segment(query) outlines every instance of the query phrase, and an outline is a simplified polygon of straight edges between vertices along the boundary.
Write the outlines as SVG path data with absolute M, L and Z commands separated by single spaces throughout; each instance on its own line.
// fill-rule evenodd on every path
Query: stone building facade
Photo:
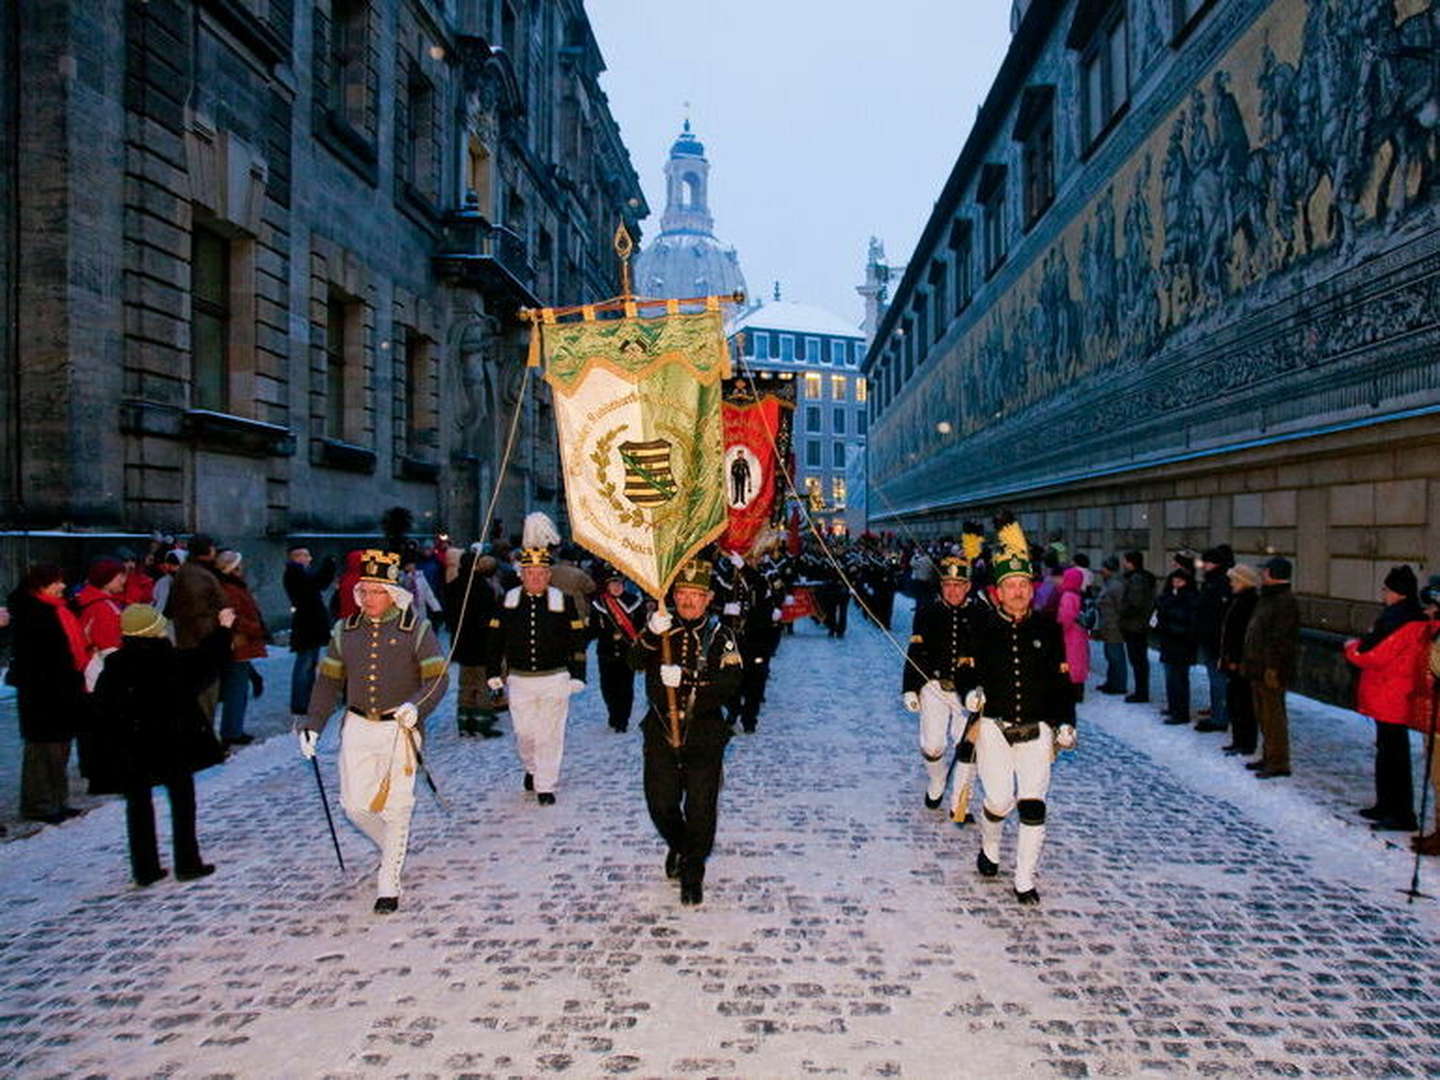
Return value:
M 604 63 L 580 0 L 50 0 L 7 6 L 0 146 L 10 167 L 0 183 L 6 334 L 0 345 L 0 408 L 7 420 L 0 489 L 0 579 L 13 580 L 22 562 L 47 556 L 75 564 L 125 535 L 203 530 L 246 552 L 273 609 L 284 540 L 308 536 L 319 549 L 338 550 L 374 536 L 384 507 L 409 506 L 420 532 L 444 530 L 467 542 L 479 535 L 517 401 L 522 421 L 494 514 L 509 533 L 532 507 L 560 514 L 564 503 L 549 392 L 524 369 L 526 338 L 517 310 L 612 295 L 620 277 L 611 237 L 621 221 L 638 237 L 645 199 L 597 80 Z
M 1313 689 L 1345 698 L 1349 679 L 1333 645 L 1371 622 L 1384 570 L 1403 560 L 1430 572 L 1440 560 L 1440 230 L 1436 210 L 1440 100 L 1440 12 L 1427 0 L 1034 0 L 1017 8 L 1014 40 L 878 330 L 864 367 L 872 382 L 871 524 L 934 533 L 956 530 L 962 520 L 1008 504 L 1034 531 L 1064 530 L 1072 547 L 1095 555 L 1135 547 L 1163 566 L 1167 552 L 1228 540 L 1245 561 L 1280 553 L 1295 559 Z
M 797 381 L 791 443 L 794 456 L 794 481 L 797 492 L 805 497 L 814 525 L 832 535 L 847 535 L 852 523 L 847 517 L 854 481 L 850 463 L 864 452 L 868 427 L 867 382 L 858 369 L 865 352 L 862 333 L 840 317 L 818 307 L 780 299 L 776 298 L 747 308 L 728 327 L 735 371 L 776 372 Z

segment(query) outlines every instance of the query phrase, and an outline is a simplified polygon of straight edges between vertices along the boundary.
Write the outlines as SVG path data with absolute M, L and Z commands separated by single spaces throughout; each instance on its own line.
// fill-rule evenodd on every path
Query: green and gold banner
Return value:
M 613 564 L 653 597 L 663 597 L 682 563 L 720 535 L 727 526 L 727 502 L 722 480 L 724 455 L 721 382 L 729 373 L 729 360 L 718 304 L 693 315 L 671 311 L 662 316 L 595 319 L 591 310 L 581 322 L 538 321 L 535 327 L 546 380 L 553 389 L 571 527 L 576 542 Z

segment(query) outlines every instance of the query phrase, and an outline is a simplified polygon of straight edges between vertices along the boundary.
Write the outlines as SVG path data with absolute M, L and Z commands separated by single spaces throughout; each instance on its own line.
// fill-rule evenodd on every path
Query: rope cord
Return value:
M 828 545 L 821 530 L 816 525 L 808 504 L 808 499 L 801 497 L 790 472 L 779 450 L 774 434 L 767 423 L 764 428 L 774 456 L 777 470 L 784 478 L 789 494 L 795 498 L 801 509 L 807 524 L 825 556 L 856 603 L 873 622 L 903 661 L 928 681 L 929 675 L 909 655 L 907 650 L 873 613 Z M 753 397 L 758 401 L 759 394 L 750 368 L 742 356 L 737 363 L 741 372 L 749 386 Z

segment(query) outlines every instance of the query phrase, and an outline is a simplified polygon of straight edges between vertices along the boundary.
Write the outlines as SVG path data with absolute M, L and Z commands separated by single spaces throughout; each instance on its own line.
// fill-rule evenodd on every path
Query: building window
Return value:
M 831 375 L 831 399 L 838 401 L 844 401 L 847 397 L 847 377 L 843 375 Z
M 973 298 L 974 286 L 973 251 L 971 238 L 972 226 L 968 219 L 958 219 L 952 222 L 950 241 L 952 252 L 953 313 L 957 315 L 967 307 Z
M 755 331 L 752 335 L 755 358 L 759 360 L 767 360 L 771 358 L 770 347 L 770 335 L 763 331 Z
M 466 209 L 475 210 L 489 217 L 493 214 L 493 202 L 492 173 L 493 159 L 488 150 L 478 138 L 471 136 L 468 140 L 466 174 Z
M 331 0 L 329 61 L 328 68 L 330 110 L 352 129 L 368 138 L 373 138 L 374 130 L 372 104 L 370 98 L 369 31 L 369 0 Z
M 1117 3 L 1110 14 L 1100 23 L 1085 49 L 1080 62 L 1082 94 L 1082 144 L 1088 152 L 1108 129 L 1115 117 L 1128 102 L 1129 72 L 1125 9 L 1123 3 Z
M 832 443 L 832 456 L 833 468 L 842 469 L 846 466 L 846 442 L 838 440 Z
M 820 407 L 811 405 L 806 407 L 806 431 L 812 433 L 817 433 L 822 430 L 821 419 L 821 411 Z
M 437 433 L 437 423 L 432 375 L 433 342 L 412 328 L 400 327 L 400 336 L 404 367 L 403 426 L 404 452 L 412 458 L 425 459 L 432 457 Z
M 796 347 L 794 335 L 784 334 L 779 335 L 780 351 L 780 360 L 792 363 L 796 361 Z
M 846 433 L 846 409 L 838 407 L 833 409 L 832 420 L 832 433 L 842 435 Z
M 805 398 L 809 400 L 819 400 L 822 396 L 822 385 L 821 376 L 817 373 L 805 373 Z
M 223 236 L 202 228 L 196 228 L 192 235 L 191 287 L 192 297 L 191 330 L 191 407 L 225 413 L 229 408 L 229 355 L 231 312 L 230 297 L 230 244 Z
M 1021 143 L 1022 181 L 1022 207 L 1026 229 L 1030 228 L 1053 202 L 1055 190 L 1054 119 L 1054 89 L 1050 86 L 1031 86 L 1022 95 L 1019 119 L 1014 132 L 1015 139 Z
M 903 372 L 900 382 L 903 386 L 913 376 L 915 367 L 915 351 L 914 347 L 915 335 L 913 322 L 907 320 L 904 325 L 904 333 L 902 341 L 903 359 Z
M 821 463 L 821 443 L 817 440 L 808 440 L 806 444 L 806 463 L 807 467 L 819 467 Z
M 868 417 L 867 412 L 864 408 L 856 410 L 856 433 L 864 437 L 868 432 Z
M 867 401 L 868 389 L 868 382 L 866 378 L 862 376 L 855 379 L 855 400 L 859 403 L 864 403 Z
M 929 345 L 938 342 L 943 335 L 948 325 L 950 313 L 946 311 L 946 305 L 950 297 L 947 287 L 947 266 L 943 260 L 933 259 L 929 273 L 930 294 L 933 298 L 933 315 Z
M 848 363 L 848 342 L 841 340 L 831 340 L 830 345 L 831 363 L 837 365 L 842 365 Z
M 810 363 L 819 363 L 823 361 L 820 339 L 813 337 L 806 337 L 805 342 L 806 359 Z
M 325 347 L 326 361 L 325 435 L 331 439 L 346 440 L 351 426 L 347 422 L 347 397 L 352 387 L 349 368 L 350 353 L 356 342 L 359 305 L 332 291 L 327 299 Z
M 819 511 L 824 509 L 824 498 L 820 478 L 811 476 L 805 479 L 806 495 L 810 511 Z
M 831 486 L 832 490 L 832 503 L 836 510 L 845 508 L 847 497 L 846 479 L 842 477 L 833 477 Z
M 412 62 L 404 66 L 408 69 L 397 98 L 397 137 L 395 143 L 398 176 L 404 185 L 432 203 L 438 202 L 438 142 L 436 97 L 433 85 L 420 71 L 418 64 Z
M 849 352 L 849 357 L 846 363 L 850 366 L 854 366 L 860 362 L 863 358 L 863 344 L 860 342 L 853 342 L 852 347 Z
M 1006 168 L 999 165 L 986 165 L 982 171 L 982 177 L 978 197 L 982 210 L 982 236 L 984 264 L 987 276 L 993 273 L 1004 261 L 1007 253 L 1007 240 L 1005 214 L 1006 190 Z

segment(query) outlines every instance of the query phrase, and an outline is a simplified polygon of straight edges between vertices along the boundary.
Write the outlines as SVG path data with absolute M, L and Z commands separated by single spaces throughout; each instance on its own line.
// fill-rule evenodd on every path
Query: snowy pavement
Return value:
M 1081 710 L 1081 749 L 1056 765 L 1039 909 L 1017 906 L 1007 879 L 982 880 L 973 869 L 978 836 L 925 809 L 914 721 L 898 707 L 899 660 L 877 630 L 856 623 L 842 642 L 807 627 L 784 641 L 759 733 L 733 741 L 703 907 L 681 908 L 640 796 L 639 733 L 611 734 L 593 688 L 574 701 L 558 806 L 542 809 L 523 791 L 510 740 L 458 740 L 449 704 L 432 721 L 427 753 L 453 816 L 420 791 L 401 912 L 387 918 L 371 915 L 373 848 L 338 815 L 349 874 L 337 869 L 312 777 L 287 736 L 252 746 L 199 778 L 201 847 L 220 872 L 198 883 L 128 884 L 122 806 L 110 799 L 73 822 L 0 846 L 0 1077 L 640 1077 L 1440 1076 L 1439 913 L 1433 901 L 1406 904 L 1412 858 L 1367 831 L 1349 811 L 1369 801 L 1371 726 L 1355 715 L 1292 697 L 1295 777 L 1260 783 L 1217 749 L 1225 737 L 1160 726 L 1155 710 L 1092 694 Z M 266 662 L 271 687 L 251 730 L 283 726 L 285 657 Z M 321 753 L 333 805 L 336 789 L 332 732 Z M 1002 867 L 1010 871 L 1012 823 Z

